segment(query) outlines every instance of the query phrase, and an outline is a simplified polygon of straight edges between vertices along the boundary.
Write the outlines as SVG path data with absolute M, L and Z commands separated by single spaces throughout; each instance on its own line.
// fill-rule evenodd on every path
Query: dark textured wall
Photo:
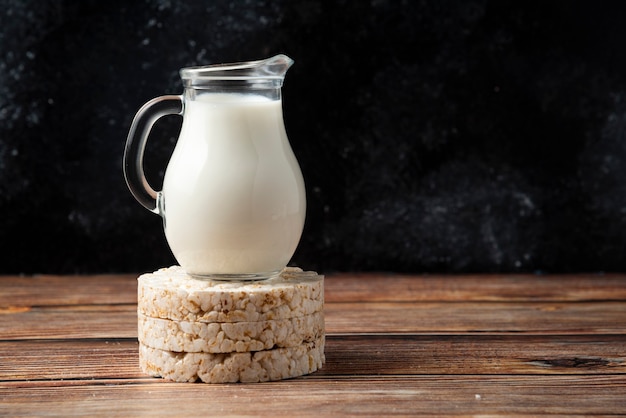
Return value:
M 626 24 L 626 3 L 601 1 L 311 1 L 299 0 L 267 1 L 138 1 L 0 0 L 0 273 L 50 273 L 146 271 L 173 263 L 158 217 L 143 209 L 130 195 L 123 180 L 121 162 L 126 134 L 134 113 L 148 98 L 182 91 L 177 69 L 185 66 L 263 58 L 283 51 L 297 61 L 289 72 L 283 89 L 287 131 L 304 173 L 308 194 L 307 225 L 293 264 L 325 272 L 340 270 L 382 270 L 403 272 L 626 271 Z M 160 122 L 148 145 L 146 167 L 149 180 L 158 188 L 181 122 L 175 117 Z

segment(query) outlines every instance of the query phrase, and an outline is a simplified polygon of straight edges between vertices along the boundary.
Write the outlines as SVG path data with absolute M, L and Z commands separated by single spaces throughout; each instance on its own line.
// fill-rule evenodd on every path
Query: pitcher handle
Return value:
M 161 192 L 157 192 L 151 187 L 146 178 L 143 167 L 143 159 L 146 142 L 152 127 L 159 118 L 169 115 L 182 115 L 183 107 L 183 101 L 182 96 L 174 95 L 168 95 L 154 98 L 142 106 L 133 119 L 126 142 L 123 165 L 126 182 L 131 192 L 138 202 L 153 213 L 163 215 Z

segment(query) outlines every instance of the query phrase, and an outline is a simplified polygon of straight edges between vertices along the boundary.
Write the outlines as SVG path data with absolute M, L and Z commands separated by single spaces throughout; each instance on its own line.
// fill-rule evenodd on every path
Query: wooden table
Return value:
M 450 415 L 534 415 L 538 414 L 597 415 L 626 414 L 626 275 L 535 276 L 531 275 L 414 276 L 381 274 L 339 274 L 326 277 L 327 363 L 322 371 L 302 378 L 262 384 L 183 384 L 145 377 L 138 368 L 136 301 L 136 275 L 0 277 L 0 416 L 46 415 L 73 416 L 229 416 L 335 416 L 358 415 L 381 416 L 427 414 Z

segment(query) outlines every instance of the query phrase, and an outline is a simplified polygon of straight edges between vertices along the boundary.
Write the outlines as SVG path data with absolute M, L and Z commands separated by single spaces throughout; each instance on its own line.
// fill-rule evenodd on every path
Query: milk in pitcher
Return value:
M 185 102 L 184 117 L 179 139 L 165 174 L 162 194 L 166 237 L 174 255 L 190 274 L 203 275 L 218 275 L 243 277 L 247 274 L 271 276 L 277 274 L 289 261 L 295 250 L 301 236 L 305 217 L 305 195 L 303 178 L 286 136 L 282 113 L 282 101 L 251 94 L 203 93 Z

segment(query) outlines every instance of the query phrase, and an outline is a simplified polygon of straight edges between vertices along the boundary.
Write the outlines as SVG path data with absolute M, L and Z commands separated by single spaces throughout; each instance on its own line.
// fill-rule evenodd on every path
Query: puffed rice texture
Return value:
M 315 340 L 324 335 L 325 331 L 323 312 L 317 312 L 310 315 L 294 318 L 252 322 L 218 323 L 207 323 L 172 320 L 148 317 L 140 313 L 138 315 L 138 334 L 140 342 L 149 347 L 178 352 L 197 352 L 222 353 L 269 350 L 276 347 L 291 347 Z
M 178 265 L 142 275 L 138 278 L 138 311 L 145 316 L 180 321 L 203 322 L 251 322 L 301 317 L 322 311 L 324 303 L 324 277 L 314 272 L 306 272 L 296 268 L 286 268 L 278 277 L 256 282 L 227 282 L 196 278 L 189 275 Z
M 242 382 L 251 383 L 282 380 L 306 375 L 321 369 L 325 361 L 324 351 L 325 337 L 321 337 L 317 340 L 294 347 L 282 348 L 254 352 L 234 353 L 180 353 L 152 348 L 140 343 L 139 357 L 140 365 L 145 374 L 177 382 L 195 382 L 199 380 L 206 383 L 231 383 Z

